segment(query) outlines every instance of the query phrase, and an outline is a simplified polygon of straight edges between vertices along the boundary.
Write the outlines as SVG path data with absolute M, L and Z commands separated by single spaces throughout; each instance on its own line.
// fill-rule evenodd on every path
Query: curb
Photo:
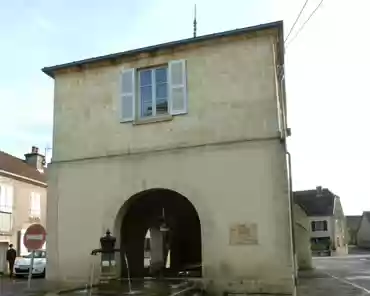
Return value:
M 77 291 L 86 289 L 86 285 L 77 286 L 72 288 L 56 289 L 49 289 L 51 290 L 46 289 L 42 290 L 43 289 L 29 289 L 23 290 L 27 293 L 39 295 L 61 295 Z M 94 288 L 100 285 L 98 284 L 96 284 L 91 286 Z
M 78 286 L 74 288 L 65 289 L 61 289 L 54 292 L 55 294 L 60 295 L 61 295 L 77 291 L 86 289 L 86 285 L 84 286 Z M 90 287 L 95 288 L 97 287 L 101 284 L 94 284 Z

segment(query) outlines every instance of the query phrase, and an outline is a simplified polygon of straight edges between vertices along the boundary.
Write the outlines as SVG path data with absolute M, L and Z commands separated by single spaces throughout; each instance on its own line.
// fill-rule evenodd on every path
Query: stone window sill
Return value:
M 154 117 L 142 119 L 138 119 L 133 122 L 133 125 L 140 125 L 154 123 L 159 122 L 170 121 L 174 118 L 173 117 L 172 115 L 164 115 L 162 116 Z

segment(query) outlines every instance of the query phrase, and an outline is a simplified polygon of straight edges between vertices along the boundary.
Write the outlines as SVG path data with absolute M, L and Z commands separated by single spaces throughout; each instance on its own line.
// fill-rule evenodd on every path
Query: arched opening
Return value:
M 128 276 L 125 257 L 127 257 L 130 275 L 131 277 L 136 278 L 147 276 L 166 276 L 175 277 L 180 276 L 183 271 L 192 270 L 193 276 L 201 276 L 201 264 L 202 260 L 201 255 L 201 227 L 199 217 L 192 203 L 184 196 L 174 191 L 166 189 L 153 189 L 141 192 L 131 197 L 124 205 L 124 212 L 120 232 L 120 244 L 122 248 L 121 259 L 121 274 L 123 278 Z

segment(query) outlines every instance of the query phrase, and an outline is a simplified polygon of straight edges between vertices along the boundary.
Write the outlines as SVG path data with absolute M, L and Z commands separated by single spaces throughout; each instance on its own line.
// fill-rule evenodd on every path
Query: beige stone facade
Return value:
M 302 270 L 307 270 L 312 269 L 312 257 L 310 239 L 310 226 L 309 219 L 304 211 L 301 207 L 294 203 L 294 210 L 295 232 L 295 236 L 294 234 L 295 241 L 297 260 L 297 269 Z
M 0 272 L 6 272 L 5 252 L 9 244 L 13 244 L 17 251 L 18 255 L 25 255 L 28 251 L 23 244 L 23 238 L 22 236 L 27 228 L 34 223 L 40 223 L 45 226 L 46 224 L 46 184 L 39 184 L 19 179 L 17 180 L 5 174 L 0 174 L 0 187 L 8 189 L 7 193 L 12 200 L 11 208 L 9 208 L 6 212 L 0 212 L 0 258 Z M 32 195 L 39 196 L 40 205 L 32 208 Z
M 346 228 L 346 221 L 344 213 L 339 198 L 334 198 L 334 206 L 333 215 L 327 216 L 312 216 L 308 217 L 310 225 L 310 235 L 312 239 L 326 237 L 330 238 L 332 250 L 333 250 L 332 255 L 343 255 L 348 254 L 348 240 Z M 312 227 L 312 223 L 318 221 L 325 221 L 327 226 L 326 230 L 318 231 L 313 231 Z
M 360 224 L 357 233 L 357 244 L 359 247 L 369 249 L 370 247 L 370 212 L 368 211 L 365 212 L 364 211 L 360 222 Z
M 87 281 L 93 258 L 89 255 L 92 249 L 99 247 L 99 238 L 108 227 L 120 242 L 122 220 L 125 214 L 121 209 L 134 194 L 156 188 L 170 189 L 186 197 L 196 209 L 201 224 L 202 258 L 202 275 L 210 290 L 222 291 L 275 292 L 294 293 L 294 268 L 292 246 L 289 191 L 287 175 L 285 136 L 285 102 L 278 72 L 283 57 L 278 47 L 282 39 L 282 23 L 278 22 L 259 28 L 160 47 L 156 50 L 146 49 L 111 60 L 103 59 L 93 62 L 82 62 L 80 67 L 67 66 L 44 71 L 55 78 L 53 155 L 49 176 L 48 203 L 48 257 L 47 278 L 52 279 L 78 281 Z M 182 114 L 142 122 L 135 117 L 130 123 L 120 121 L 120 80 L 122 69 L 140 69 L 169 63 L 179 60 L 184 61 L 186 80 L 186 111 Z

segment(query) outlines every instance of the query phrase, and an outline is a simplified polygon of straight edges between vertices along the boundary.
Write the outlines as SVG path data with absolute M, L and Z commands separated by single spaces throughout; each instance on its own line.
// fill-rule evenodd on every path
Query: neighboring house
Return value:
M 331 251 L 335 251 L 335 254 L 344 254 L 348 252 L 345 216 L 341 205 L 340 198 L 327 189 L 320 186 L 313 190 L 298 191 L 294 192 L 294 202 L 300 206 L 306 213 L 310 222 L 311 238 L 311 246 L 314 252 L 320 246 L 329 245 Z
M 211 281 L 208 287 L 218 291 L 242 291 L 253 293 L 294 293 L 294 270 L 286 143 L 287 136 L 284 79 L 284 46 L 282 21 L 182 40 L 46 68 L 42 70 L 55 80 L 53 152 L 48 181 L 48 260 L 47 279 L 86 282 L 91 268 L 90 251 L 99 246 L 99 239 L 107 229 L 111 230 L 122 250 L 115 258 L 117 274 L 127 278 L 126 255 L 132 277 L 144 277 L 148 271 L 144 267 L 144 237 L 149 227 L 151 232 L 151 251 L 170 248 L 168 252 L 151 253 L 151 264 L 165 261 L 169 253 L 170 268 L 165 273 L 175 277 L 185 268 L 193 268 L 195 274 Z M 170 230 L 170 235 L 159 241 L 160 235 L 153 235 L 164 229 Z
M 361 219 L 358 230 L 357 235 L 357 245 L 362 248 L 370 248 L 370 213 L 369 211 L 365 211 L 362 216 Z
M 312 269 L 312 259 L 310 229 L 310 223 L 307 215 L 303 209 L 299 205 L 295 204 L 293 206 L 295 226 L 294 231 L 295 229 L 295 236 L 294 234 L 296 250 L 297 258 L 297 270 L 305 270 Z
M 357 234 L 360 224 L 362 216 L 358 215 L 360 216 L 346 216 L 346 220 L 348 239 L 348 244 L 351 245 L 357 245 Z
M 36 222 L 45 225 L 46 219 L 46 175 L 44 165 L 44 156 L 38 153 L 38 148 L 32 146 L 32 152 L 25 154 L 25 160 L 20 159 L 4 152 L 0 151 L 0 273 L 6 271 L 6 262 L 5 253 L 9 244 L 13 244 L 17 251 L 18 255 L 26 255 L 28 251 L 23 244 L 23 236 L 28 226 Z

